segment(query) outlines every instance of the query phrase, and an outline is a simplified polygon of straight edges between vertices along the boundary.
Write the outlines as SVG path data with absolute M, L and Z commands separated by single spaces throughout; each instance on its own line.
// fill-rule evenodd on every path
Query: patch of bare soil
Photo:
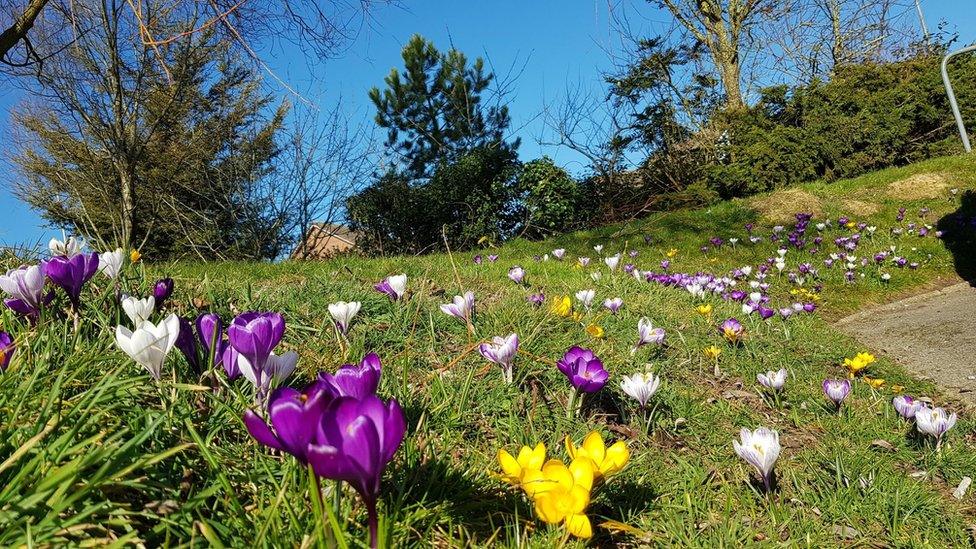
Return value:
M 812 213 L 816 218 L 823 214 L 821 200 L 811 193 L 798 189 L 789 189 L 771 193 L 765 196 L 752 199 L 751 206 L 764 218 L 773 222 L 788 222 L 794 220 L 795 213 L 802 212 Z
M 840 320 L 835 326 L 848 333 L 873 350 L 883 353 L 894 359 L 915 375 L 932 380 L 949 394 L 976 407 L 976 364 L 973 360 L 976 352 L 976 289 L 966 283 L 960 283 L 943 289 L 915 296 L 857 313 Z
M 921 173 L 890 183 L 887 189 L 888 196 L 898 199 L 909 200 L 930 199 L 939 197 L 950 185 L 949 174 L 941 173 Z

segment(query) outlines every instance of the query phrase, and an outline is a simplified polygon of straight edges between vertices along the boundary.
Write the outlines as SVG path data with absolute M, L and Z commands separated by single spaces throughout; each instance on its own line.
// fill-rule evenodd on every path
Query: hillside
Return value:
M 286 384 L 300 388 L 316 375 L 375 352 L 383 362 L 378 395 L 398 400 L 406 415 L 406 437 L 382 479 L 380 537 L 395 546 L 580 546 L 585 543 L 537 520 L 526 496 L 502 480 L 496 452 L 543 442 L 550 457 L 566 460 L 565 436 L 579 443 L 592 429 L 629 446 L 629 463 L 595 490 L 585 513 L 593 523 L 593 545 L 736 546 L 771 543 L 822 547 L 857 544 L 885 546 L 959 546 L 972 544 L 973 494 L 958 501 L 950 494 L 976 467 L 976 436 L 970 411 L 882 356 L 852 379 L 852 391 L 837 414 L 820 387 L 825 378 L 848 378 L 843 361 L 867 350 L 831 327 L 830 321 L 858 309 L 973 276 L 974 199 L 976 159 L 959 155 L 833 183 L 818 183 L 704 209 L 657 214 L 629 224 L 567 235 L 541 242 L 518 241 L 475 252 L 375 259 L 341 257 L 324 263 L 134 265 L 126 282 L 144 295 L 158 276 L 173 276 L 176 289 L 167 309 L 194 319 L 202 311 L 218 312 L 226 323 L 243 310 L 281 311 L 287 326 L 279 353 L 293 349 L 301 358 Z M 4 309 L 0 321 L 18 345 L 10 366 L 0 379 L 0 546 L 103 544 L 267 546 L 313 546 L 321 532 L 340 531 L 352 548 L 366 543 L 366 509 L 348 487 L 337 498 L 331 481 L 323 481 L 335 523 L 314 513 L 306 470 L 291 456 L 274 454 L 250 438 L 241 417 L 253 404 L 253 388 L 243 379 L 194 374 L 174 349 L 157 383 L 114 344 L 115 325 L 125 321 L 108 280 L 98 276 L 88 285 L 79 329 L 65 315 L 52 315 L 33 328 Z M 573 344 L 592 349 L 610 373 L 606 387 L 584 399 L 577 414 L 566 414 L 570 385 L 555 364 Z M 754 471 L 732 449 L 741 428 L 775 428 L 781 444 L 775 491 L 765 495 Z M 891 405 L 896 393 L 923 397 L 960 415 L 940 446 L 916 433 Z M 478 351 L 478 343 L 513 332 L 520 336 L 511 385 Z M 663 380 L 644 411 L 620 389 L 622 376 L 650 370 Z M 340 300 L 362 302 L 346 340 L 334 329 L 327 305 Z M 438 308 L 466 290 L 476 295 L 472 328 Z M 375 282 L 400 273 L 408 275 L 406 299 L 394 302 L 372 288 Z M 642 316 L 666 331 L 665 343 L 634 349 Z M 757 373 L 787 368 L 786 388 L 776 395 L 757 384 Z M 743 304 L 755 290 L 768 297 L 771 319 L 743 312 Z M 742 321 L 744 336 L 730 343 L 717 327 L 729 317 Z M 568 296 L 577 317 L 552 310 L 558 296 Z M 595 289 L 592 308 L 582 306 L 575 293 Z M 814 214 L 805 230 L 796 231 L 797 213 Z M 615 315 L 601 305 L 616 296 L 624 302 Z M 522 285 L 507 277 L 514 265 L 525 269 Z M 712 345 L 721 351 L 714 361 L 702 352 Z M 526 300 L 539 292 L 546 298 L 540 307 Z M 639 279 L 624 272 L 628 262 L 641 272 Z M 603 260 L 622 253 L 615 270 Z M 697 296 L 685 286 L 702 285 Z M 562 261 L 551 253 L 564 247 Z

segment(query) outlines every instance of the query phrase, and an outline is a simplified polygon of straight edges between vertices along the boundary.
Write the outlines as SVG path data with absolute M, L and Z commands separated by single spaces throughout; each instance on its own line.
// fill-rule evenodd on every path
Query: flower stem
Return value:
M 575 410 L 576 408 L 575 403 L 577 395 L 577 391 L 575 388 L 571 388 L 569 398 L 567 404 L 567 419 L 573 419 Z
M 378 517 L 376 501 L 371 498 L 366 501 L 368 516 L 368 524 L 370 540 L 370 545 L 371 549 L 377 549 L 378 545 Z

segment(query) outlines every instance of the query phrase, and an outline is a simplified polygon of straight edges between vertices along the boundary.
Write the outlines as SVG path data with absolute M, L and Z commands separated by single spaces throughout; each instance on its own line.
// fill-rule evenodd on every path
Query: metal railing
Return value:
M 976 50 L 976 44 L 974 44 L 949 53 L 943 59 L 941 65 L 941 74 L 951 107 L 964 148 L 967 153 L 971 152 L 971 147 L 967 131 L 948 75 L 947 66 L 950 59 L 958 55 Z

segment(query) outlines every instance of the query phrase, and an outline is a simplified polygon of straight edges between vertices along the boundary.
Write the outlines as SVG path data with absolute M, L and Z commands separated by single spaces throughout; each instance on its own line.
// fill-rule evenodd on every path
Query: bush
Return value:
M 479 147 L 463 155 L 456 162 L 438 164 L 429 180 L 415 183 L 405 174 L 389 172 L 361 192 L 348 199 L 347 206 L 352 228 L 361 234 L 356 244 L 368 254 L 390 254 L 423 253 L 443 249 L 445 235 L 452 249 L 472 248 L 483 236 L 493 240 L 502 240 L 517 232 L 521 215 L 516 193 L 516 177 L 520 166 L 511 148 Z
M 524 212 L 524 221 L 523 234 L 529 238 L 538 238 L 571 230 L 578 227 L 584 216 L 581 185 L 563 169 L 555 165 L 550 158 L 544 157 L 529 162 L 524 165 L 518 178 L 517 187 L 522 198 L 521 205 Z

